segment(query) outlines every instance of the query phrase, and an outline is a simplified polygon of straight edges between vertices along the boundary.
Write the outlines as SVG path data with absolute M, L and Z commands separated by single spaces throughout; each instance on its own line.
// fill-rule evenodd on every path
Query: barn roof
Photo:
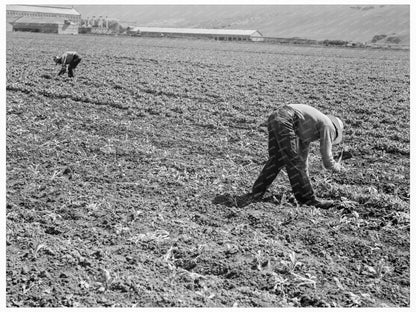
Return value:
M 6 5 L 6 10 L 9 11 L 13 11 L 34 12 L 44 13 L 55 14 L 60 14 L 73 15 L 80 16 L 81 14 L 71 7 L 57 7 L 51 6 L 31 5 Z
M 233 35 L 248 36 L 256 34 L 261 36 L 260 32 L 256 30 L 250 30 L 228 29 L 208 29 L 186 28 L 172 28 L 150 27 L 144 27 L 138 26 L 141 32 L 174 33 L 179 34 L 177 33 L 186 34 L 199 34 L 222 35 Z
M 65 20 L 64 18 L 50 17 L 36 17 L 28 16 L 24 16 L 20 18 L 13 22 L 14 25 L 25 24 L 63 24 Z

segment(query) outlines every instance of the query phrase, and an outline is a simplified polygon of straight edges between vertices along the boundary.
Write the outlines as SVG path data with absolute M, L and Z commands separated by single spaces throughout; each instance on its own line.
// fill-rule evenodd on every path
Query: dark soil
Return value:
M 7 136 L 6 279 L 7 307 L 372 307 L 410 307 L 410 236 L 409 195 L 410 135 L 409 52 L 286 46 L 248 43 L 96 36 L 64 36 L 41 34 L 7 33 L 7 73 L 6 98 Z M 286 174 L 282 171 L 263 201 L 238 209 L 232 201 L 249 191 L 267 157 L 267 135 L 262 123 L 279 103 L 305 103 L 342 117 L 346 123 L 345 144 L 354 156 L 344 162 L 347 172 L 335 175 L 321 169 L 318 144 L 312 147 L 309 164 L 312 182 L 319 197 L 336 200 L 337 206 L 328 210 L 296 206 Z M 58 75 L 51 57 L 66 50 L 76 50 L 83 56 L 73 79 Z

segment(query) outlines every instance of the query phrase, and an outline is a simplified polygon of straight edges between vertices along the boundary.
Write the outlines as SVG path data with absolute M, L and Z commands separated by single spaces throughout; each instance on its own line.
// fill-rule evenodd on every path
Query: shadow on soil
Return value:
M 271 195 L 258 200 L 255 200 L 250 197 L 250 193 L 248 193 L 241 195 L 232 195 L 227 193 L 225 194 L 220 194 L 216 195 L 214 199 L 212 200 L 212 204 L 225 206 L 230 208 L 233 207 L 237 207 L 241 208 L 247 206 L 252 203 L 259 202 L 268 202 L 277 204 L 281 203 L 281 196 L 277 195 Z

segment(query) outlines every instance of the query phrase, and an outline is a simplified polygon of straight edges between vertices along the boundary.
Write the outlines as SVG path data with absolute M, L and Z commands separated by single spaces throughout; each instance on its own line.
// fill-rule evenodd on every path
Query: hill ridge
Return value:
M 317 40 L 343 40 L 363 42 L 370 42 L 376 35 L 382 38 L 395 37 L 394 43 L 410 44 L 410 5 L 404 5 L 267 5 L 113 5 L 79 5 L 74 7 L 81 13 L 83 18 L 94 16 L 106 16 L 117 19 L 125 25 L 183 28 L 216 28 L 239 29 L 254 29 L 259 31 L 266 37 L 296 37 Z

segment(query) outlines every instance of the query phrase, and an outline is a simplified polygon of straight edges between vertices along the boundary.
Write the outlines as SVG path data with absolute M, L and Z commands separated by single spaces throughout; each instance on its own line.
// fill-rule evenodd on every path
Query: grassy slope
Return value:
M 117 18 L 122 22 L 144 26 L 220 28 L 231 28 L 254 29 L 259 30 L 264 36 L 279 37 L 297 37 L 321 40 L 328 39 L 351 40 L 363 42 L 372 40 L 373 36 L 382 34 L 399 36 L 402 44 L 409 44 L 410 22 L 410 7 L 405 5 L 387 6 L 358 6 L 340 5 L 324 6 L 320 5 L 310 6 L 303 5 L 293 6 L 180 6 L 125 6 L 76 6 L 77 10 L 84 16 L 107 16 Z

